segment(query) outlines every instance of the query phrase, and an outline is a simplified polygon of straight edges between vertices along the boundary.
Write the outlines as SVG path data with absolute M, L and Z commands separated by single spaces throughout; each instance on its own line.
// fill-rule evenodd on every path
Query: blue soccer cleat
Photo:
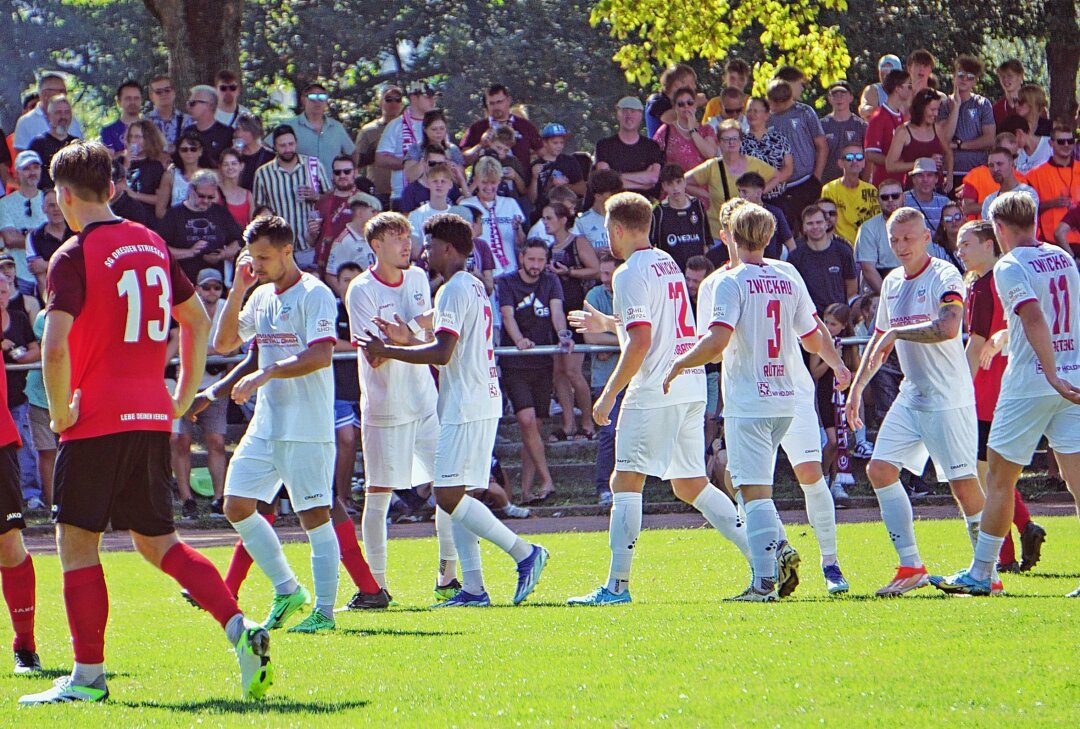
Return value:
M 928 579 L 934 587 L 942 591 L 950 594 L 974 596 L 990 596 L 992 587 L 990 579 L 980 580 L 971 576 L 968 570 L 964 569 L 948 577 L 932 576 Z
M 840 594 L 849 592 L 849 585 L 838 564 L 834 564 L 823 567 L 823 572 L 826 584 L 827 590 L 829 594 Z
M 433 608 L 478 607 L 486 607 L 491 605 L 489 594 L 485 591 L 479 594 L 473 594 L 460 590 L 452 597 L 442 602 L 432 605 Z
M 517 565 L 518 578 L 517 587 L 513 600 L 514 605 L 519 604 L 525 600 L 534 589 L 538 583 L 549 556 L 548 550 L 534 544 L 531 554 Z
M 567 604 L 573 606 L 594 606 L 628 604 L 631 603 L 631 596 L 628 590 L 617 594 L 610 591 L 604 586 L 600 586 L 590 593 L 586 595 L 569 598 Z

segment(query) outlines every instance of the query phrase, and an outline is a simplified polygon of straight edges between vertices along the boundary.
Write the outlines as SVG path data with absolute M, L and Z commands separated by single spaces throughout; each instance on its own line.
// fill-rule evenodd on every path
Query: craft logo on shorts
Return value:
M 642 306 L 633 306 L 626 309 L 626 316 L 624 317 L 624 321 L 629 321 L 641 319 L 645 319 L 647 316 L 646 307 Z
M 757 385 L 758 393 L 759 397 L 771 397 L 771 392 L 769 384 L 765 382 L 758 382 Z

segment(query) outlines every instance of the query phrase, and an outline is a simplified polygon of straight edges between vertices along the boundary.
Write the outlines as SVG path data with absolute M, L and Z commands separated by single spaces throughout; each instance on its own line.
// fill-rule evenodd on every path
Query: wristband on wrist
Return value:
M 202 394 L 208 401 L 213 402 L 217 399 L 213 385 L 204 390 Z
M 414 336 L 420 337 L 423 331 L 423 329 L 415 319 L 408 320 L 407 326 Z

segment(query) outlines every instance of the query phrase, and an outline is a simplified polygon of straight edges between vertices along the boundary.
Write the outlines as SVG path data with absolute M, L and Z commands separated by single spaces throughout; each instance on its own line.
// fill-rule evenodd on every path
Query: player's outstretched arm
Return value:
M 884 345 L 886 337 L 879 331 L 875 330 L 866 346 L 852 385 L 845 407 L 845 416 L 850 427 L 854 430 L 861 428 L 864 424 L 859 416 L 862 393 L 868 383 L 876 373 L 890 353 L 892 345 Z
M 172 315 L 179 324 L 179 354 L 180 364 L 178 370 L 177 385 L 173 396 L 174 406 L 174 417 L 178 418 L 188 410 L 197 393 L 205 369 L 208 341 L 211 323 L 198 297 L 193 295 L 183 302 L 172 307 Z
M 1080 405 L 1080 388 L 1063 379 L 1058 376 L 1051 334 L 1038 302 L 1034 300 L 1028 300 L 1020 305 L 1017 311 L 1026 337 L 1034 352 L 1048 382 L 1061 396 L 1073 403 Z
M 298 354 L 283 359 L 243 377 L 233 388 L 232 399 L 239 404 L 246 402 L 256 390 L 271 379 L 286 379 L 304 376 L 330 366 L 332 362 L 335 338 L 312 342 L 306 349 Z
M 694 347 L 676 359 L 673 363 L 663 383 L 663 388 L 666 393 L 672 381 L 680 375 L 684 370 L 702 366 L 712 362 L 721 356 L 729 343 L 732 335 L 730 327 L 719 324 L 715 324 L 709 328 L 708 332 L 705 336 L 698 340 Z
M 833 338 L 821 320 L 817 319 L 817 328 L 809 335 L 801 339 L 801 345 L 806 351 L 819 356 L 830 368 L 834 374 L 837 390 L 844 390 L 850 383 L 852 378 L 851 373 L 843 361 L 833 342 Z
M 593 413 L 594 421 L 601 426 L 611 423 L 609 415 L 618 394 L 627 387 L 634 375 L 639 371 L 651 345 L 651 325 L 632 326 L 627 331 L 627 344 L 620 353 L 615 367 L 599 398 L 594 402 Z
M 194 422 L 196 416 L 204 410 L 216 399 L 230 396 L 235 385 L 245 376 L 254 372 L 257 368 L 258 350 L 254 341 L 244 359 L 240 362 L 221 379 L 211 385 L 203 391 L 197 394 L 185 417 Z
M 393 359 L 413 364 L 443 366 L 449 362 L 459 338 L 457 334 L 445 329 L 441 329 L 435 332 L 435 341 L 418 346 L 403 346 L 387 344 L 377 337 L 357 337 L 356 342 L 359 349 L 370 359 Z
M 616 321 L 613 316 L 602 313 L 586 301 L 583 310 L 574 310 L 569 313 L 568 318 L 569 326 L 579 333 L 586 334 L 597 334 L 607 332 L 616 333 Z
M 964 308 L 963 302 L 958 294 L 946 296 L 940 303 L 937 318 L 931 321 L 915 324 L 891 328 L 886 336 L 895 339 L 919 343 L 936 343 L 946 341 L 954 338 L 960 334 L 963 322 Z

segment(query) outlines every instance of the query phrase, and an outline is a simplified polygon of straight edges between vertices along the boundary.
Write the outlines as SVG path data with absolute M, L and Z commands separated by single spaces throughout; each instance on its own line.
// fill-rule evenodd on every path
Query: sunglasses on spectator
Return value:
M 822 208 L 821 211 L 825 217 L 837 217 L 838 213 L 836 209 L 828 209 Z
M 976 74 L 962 71 L 956 72 L 956 77 L 960 79 L 969 80 L 974 80 L 977 78 Z
M 720 137 L 720 142 L 731 143 L 741 143 L 741 137 L 737 136 L 727 136 L 725 137 Z
M 354 168 L 347 168 L 343 169 L 341 168 L 337 168 L 332 171 L 334 176 L 342 176 L 350 174 L 354 172 Z
M 1060 137 L 1058 138 L 1054 138 L 1053 141 L 1055 144 L 1064 145 L 1072 145 L 1076 143 L 1076 137 Z
M 209 104 L 209 102 L 205 100 L 201 99 L 192 99 L 187 101 L 187 106 L 190 108 L 195 106 L 199 104 Z
M 219 284 L 215 283 L 206 283 L 199 285 L 199 289 L 200 288 L 207 291 L 223 291 L 223 286 Z
M 696 103 L 692 100 L 687 100 L 685 101 L 676 102 L 676 106 L 680 108 L 693 107 Z
M 862 161 L 865 159 L 865 155 L 862 153 L 846 153 L 843 157 L 844 160 L 848 162 L 858 161 Z
M 942 217 L 944 222 L 958 222 L 963 220 L 963 214 L 958 212 L 953 214 L 948 214 Z
M 238 84 L 219 84 L 217 88 L 220 91 L 234 91 L 238 90 Z
M 152 88 L 150 89 L 151 93 L 158 95 L 169 93 L 173 91 L 173 86 L 164 86 L 166 87 Z
M 898 200 L 902 199 L 903 195 L 902 191 L 897 193 L 879 193 L 879 199 L 885 201 Z
M 192 153 L 201 151 L 201 148 L 196 146 L 178 146 L 178 151 L 182 153 Z
M 739 115 L 742 111 L 742 107 L 736 108 L 730 108 L 724 107 L 723 111 L 725 115 L 730 116 L 735 116 Z
M 329 99 L 329 93 L 309 93 L 306 98 L 310 101 L 317 102 L 327 102 Z
M 384 97 L 384 101 L 388 103 L 401 103 L 403 99 L 401 96 L 395 96 L 388 96 Z

